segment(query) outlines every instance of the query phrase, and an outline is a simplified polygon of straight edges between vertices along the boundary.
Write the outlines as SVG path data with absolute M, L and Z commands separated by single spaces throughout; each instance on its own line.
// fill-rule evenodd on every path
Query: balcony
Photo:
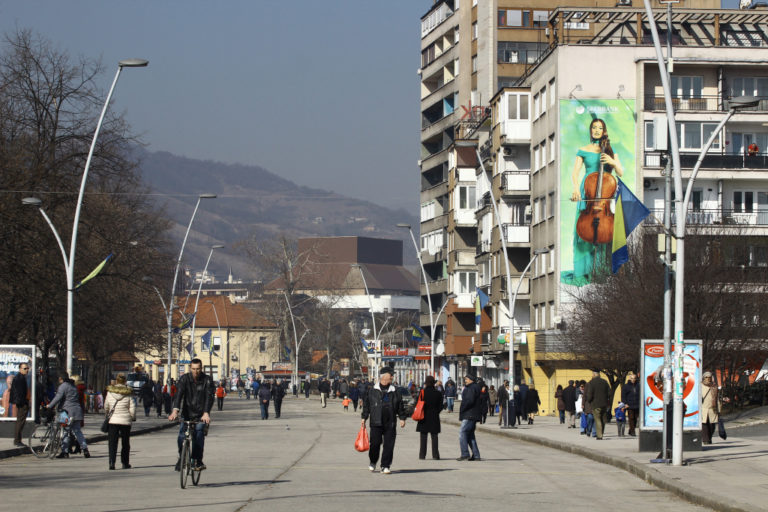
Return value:
M 693 98 L 672 98 L 673 105 L 675 112 L 724 112 L 728 110 L 728 99 L 716 96 L 701 96 Z M 666 102 L 663 95 L 645 95 L 644 102 L 644 109 L 648 111 L 666 111 Z M 756 107 L 745 109 L 739 109 L 742 111 L 768 111 L 768 99 L 761 99 L 759 103 Z
M 704 158 L 701 165 L 701 169 L 755 170 L 761 170 L 768 169 L 768 153 L 762 153 L 754 156 L 734 154 L 707 154 Z M 645 167 L 663 167 L 662 153 L 651 151 L 645 151 Z M 681 168 L 686 169 L 692 169 L 699 157 L 699 153 L 681 153 L 680 158 Z
M 526 170 L 524 171 L 505 171 L 502 175 L 502 191 L 504 196 L 525 195 L 530 194 L 530 172 Z
M 476 256 L 479 256 L 490 252 L 492 244 L 491 244 L 490 240 L 482 240 L 484 241 L 480 241 L 476 247 Z
M 500 123 L 501 133 L 504 143 L 510 144 L 515 143 L 528 143 L 531 139 L 531 122 L 528 120 L 505 120 Z
M 713 209 L 701 209 L 688 211 L 686 215 L 686 226 L 711 226 L 715 225 L 738 226 L 768 226 L 768 209 L 759 209 L 756 211 L 749 211 L 729 209 L 725 210 Z M 664 213 L 663 209 L 650 210 L 659 220 L 663 220 Z M 658 222 L 650 216 L 643 222 L 647 225 L 658 225 Z M 672 211 L 671 221 L 673 226 L 676 225 L 676 216 L 674 211 Z
M 507 224 L 503 224 L 504 235 L 504 239 L 507 244 L 525 244 L 530 243 L 530 224 L 515 224 L 509 223 Z

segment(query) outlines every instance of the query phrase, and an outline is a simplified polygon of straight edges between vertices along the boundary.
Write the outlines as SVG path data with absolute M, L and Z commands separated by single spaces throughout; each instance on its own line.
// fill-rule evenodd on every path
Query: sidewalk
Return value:
M 598 440 L 581 435 L 578 428 L 572 429 L 560 424 L 557 417 L 536 416 L 535 425 L 521 425 L 516 429 L 499 429 L 498 416 L 488 417 L 486 424 L 477 425 L 478 432 L 508 437 L 580 455 L 627 471 L 658 487 L 673 493 L 690 502 L 719 511 L 750 512 L 757 510 L 768 510 L 768 441 L 751 438 L 739 438 L 737 425 L 752 424 L 768 418 L 751 417 L 734 419 L 725 424 L 729 439 L 723 441 L 716 435 L 712 445 L 704 447 L 704 451 L 683 453 L 686 466 L 678 467 L 648 462 L 657 454 L 648 452 L 638 452 L 637 438 L 617 436 L 615 423 L 608 423 L 603 440 Z M 452 414 L 441 414 L 442 421 L 458 424 L 458 410 Z M 481 440 L 480 447 L 483 456 L 493 448 Z
M 135 436 L 171 427 L 179 424 L 176 422 L 172 423 L 168 421 L 165 414 L 160 418 L 157 417 L 154 409 L 149 418 L 145 418 L 142 406 L 137 409 L 137 421 L 132 425 L 131 436 Z M 96 414 L 86 413 L 82 430 L 88 444 L 107 440 L 107 435 L 101 432 L 100 429 L 104 418 L 103 414 Z M 13 437 L 8 437 L 0 438 L 0 459 L 3 459 L 20 455 L 30 454 L 29 448 L 18 448 L 13 446 Z M 31 422 L 28 420 L 25 433 L 29 427 Z M 23 439 L 24 444 L 28 444 L 28 438 Z

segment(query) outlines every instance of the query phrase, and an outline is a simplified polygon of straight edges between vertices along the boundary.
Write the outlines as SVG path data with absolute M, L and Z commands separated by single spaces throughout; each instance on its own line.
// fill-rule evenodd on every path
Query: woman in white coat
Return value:
M 123 469 L 129 469 L 130 439 L 131 423 L 136 420 L 135 404 L 131 396 L 133 391 L 126 385 L 126 375 L 118 374 L 116 378 L 116 384 L 107 387 L 107 397 L 105 401 L 105 414 L 111 414 L 108 426 L 109 469 L 114 471 L 115 467 L 118 437 L 121 439 L 121 461 Z

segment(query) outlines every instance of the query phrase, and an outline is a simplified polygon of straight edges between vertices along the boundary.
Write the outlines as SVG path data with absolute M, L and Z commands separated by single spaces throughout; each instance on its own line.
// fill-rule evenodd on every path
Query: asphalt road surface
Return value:
M 38 460 L 29 455 L 0 461 L 0 480 L 4 489 L 3 510 L 67 510 L 124 512 L 145 511 L 269 511 L 418 510 L 441 512 L 472 510 L 598 511 L 635 510 L 703 510 L 658 489 L 621 470 L 555 450 L 481 433 L 477 436 L 483 462 L 458 462 L 458 428 L 444 423 L 440 441 L 441 460 L 418 460 L 418 435 L 411 419 L 398 433 L 392 474 L 369 473 L 367 455 L 354 451 L 353 444 L 360 422 L 358 413 L 343 411 L 339 400 L 331 400 L 324 410 L 317 400 L 285 399 L 282 418 L 261 421 L 256 401 L 227 397 L 223 412 L 214 411 L 204 457 L 208 469 L 203 472 L 199 486 L 180 490 L 178 474 L 172 470 L 176 459 L 176 428 L 132 438 L 131 469 L 108 471 L 106 442 L 90 445 L 91 459 L 76 456 L 60 460 Z

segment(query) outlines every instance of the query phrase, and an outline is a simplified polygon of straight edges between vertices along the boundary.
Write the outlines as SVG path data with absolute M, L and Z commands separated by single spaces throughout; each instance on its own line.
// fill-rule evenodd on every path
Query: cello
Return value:
M 594 244 L 607 244 L 612 242 L 613 237 L 614 215 L 610 208 L 610 202 L 617 191 L 617 180 L 610 172 L 604 170 L 604 165 L 601 160 L 598 171 L 587 175 L 584 180 L 584 199 L 587 203 L 586 208 L 580 213 L 576 226 L 576 231 L 579 237 L 586 242 Z M 610 142 L 607 135 L 600 139 L 600 155 L 605 154 Z

